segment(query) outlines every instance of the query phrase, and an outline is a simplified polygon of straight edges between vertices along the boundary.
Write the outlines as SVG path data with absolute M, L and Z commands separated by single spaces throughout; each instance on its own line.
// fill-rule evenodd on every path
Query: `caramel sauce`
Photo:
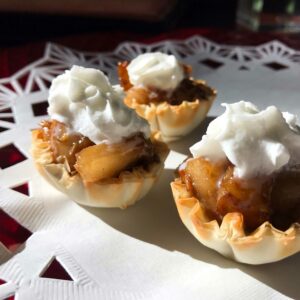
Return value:
M 55 120 L 50 121 L 43 121 L 41 124 L 43 135 L 43 139 L 49 142 L 53 157 L 55 163 L 66 163 L 69 167 L 71 172 L 75 170 L 74 165 L 76 161 L 76 154 L 80 152 L 81 150 L 95 144 L 84 136 L 78 133 L 68 133 L 65 125 Z
M 119 62 L 118 65 L 118 77 L 120 84 L 123 88 L 125 91 L 129 90 L 132 86 L 131 82 L 130 84 L 129 76 L 127 71 L 127 67 L 129 64 L 128 60 L 123 62 Z
M 124 139 L 124 143 L 128 144 L 131 143 L 130 147 L 136 148 L 140 149 L 142 145 L 142 150 L 139 154 L 136 159 L 131 165 L 127 166 L 126 170 L 130 171 L 134 168 L 138 166 L 142 166 L 145 170 L 149 169 L 150 164 L 155 163 L 159 163 L 160 159 L 157 153 L 153 144 L 149 139 L 145 139 L 142 133 L 138 133 Z
M 212 217 L 221 223 L 223 218 L 227 213 L 234 212 L 240 212 L 244 216 L 245 231 L 251 232 L 266 221 L 270 221 L 275 227 L 281 230 L 286 230 L 292 223 L 296 222 L 300 223 L 300 165 L 298 170 L 283 170 L 277 174 L 266 176 L 262 176 L 258 178 L 245 180 L 237 178 L 233 175 L 234 166 L 228 161 L 224 164 L 217 167 L 212 163 L 207 160 L 200 158 L 188 160 L 183 168 L 179 168 L 178 173 L 182 182 L 186 184 L 187 190 L 199 200 L 205 208 L 208 216 Z
M 172 105 L 179 105 L 182 101 L 182 100 L 190 102 L 192 102 L 196 100 L 202 101 L 206 101 L 211 97 L 212 93 L 211 89 L 207 86 L 203 84 L 200 84 L 197 82 L 188 78 L 184 78 L 179 85 L 173 92 L 170 96 L 168 100 L 168 102 Z
M 187 101 L 191 102 L 197 100 L 205 101 L 209 99 L 212 94 L 211 89 L 204 84 L 201 84 L 189 78 L 191 74 L 192 70 L 191 66 L 182 64 L 183 72 L 184 70 L 185 77 L 180 83 L 176 89 L 170 93 L 162 90 L 157 89 L 153 87 L 134 87 L 130 82 L 129 76 L 127 71 L 127 67 L 129 63 L 126 61 L 118 64 L 118 72 L 119 80 L 121 85 L 127 93 L 127 97 L 130 99 L 134 99 L 140 104 L 144 104 L 164 102 L 165 101 L 172 105 L 178 105 L 182 103 L 182 101 Z
M 217 211 L 220 216 L 224 216 L 228 213 L 233 212 L 239 212 L 243 214 L 244 218 L 245 228 L 247 231 L 251 231 L 255 229 L 263 223 L 269 220 L 271 215 L 270 198 L 272 183 L 273 182 L 272 177 L 262 177 L 254 179 L 242 180 L 235 177 L 233 173 L 234 168 L 233 165 L 229 165 L 221 181 L 217 197 Z

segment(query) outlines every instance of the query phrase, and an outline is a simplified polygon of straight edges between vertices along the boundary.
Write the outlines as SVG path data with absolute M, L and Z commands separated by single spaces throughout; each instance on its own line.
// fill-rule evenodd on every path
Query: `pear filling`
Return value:
M 300 167 L 287 170 L 283 170 L 273 175 L 250 179 L 240 179 L 234 176 L 234 166 L 227 160 L 216 162 L 214 162 L 201 157 L 187 160 L 178 170 L 182 182 L 186 184 L 187 189 L 202 203 L 206 210 L 207 216 L 211 219 L 215 219 L 220 223 L 226 214 L 232 212 L 239 212 L 243 215 L 245 231 L 250 232 L 254 230 L 266 221 L 268 221 L 278 229 L 285 230 L 289 228 L 292 223 L 300 223 L 300 192 L 299 188 L 300 182 Z
M 182 65 L 185 77 L 173 91 L 169 91 L 159 90 L 153 87 L 149 87 L 133 86 L 130 82 L 129 76 L 127 71 L 127 67 L 129 63 L 126 61 L 118 64 L 118 69 L 119 81 L 121 85 L 127 94 L 126 98 L 131 99 L 135 99 L 136 103 L 142 104 L 159 103 L 165 101 L 171 105 L 180 105 L 183 101 L 187 101 L 192 102 L 198 100 L 203 101 L 207 101 L 211 98 L 214 93 L 212 89 L 203 83 L 194 80 L 190 77 L 192 70 L 191 66 L 186 65 Z
M 78 133 L 69 133 L 65 125 L 57 121 L 43 121 L 39 130 L 44 141 L 48 141 L 53 157 L 54 163 L 62 163 L 66 165 L 69 172 L 72 175 L 79 173 L 83 181 L 87 183 L 92 183 L 105 179 L 117 177 L 122 171 L 127 170 L 129 171 L 136 167 L 141 165 L 146 171 L 151 163 L 155 163 L 160 161 L 159 157 L 156 152 L 155 147 L 151 141 L 144 138 L 143 134 L 136 134 L 125 139 L 121 142 L 112 144 L 95 144 L 86 137 Z

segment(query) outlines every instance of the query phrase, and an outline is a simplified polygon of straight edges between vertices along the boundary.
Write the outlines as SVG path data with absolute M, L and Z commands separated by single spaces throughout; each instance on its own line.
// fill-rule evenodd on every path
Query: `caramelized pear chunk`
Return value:
M 41 124 L 43 132 L 43 138 L 49 142 L 55 163 L 67 163 L 70 169 L 70 171 L 74 171 L 74 165 L 76 161 L 76 153 L 89 146 L 94 145 L 88 138 L 78 133 L 68 133 L 65 125 L 62 123 L 55 120 L 50 121 L 45 121 Z
M 199 158 L 191 159 L 186 162 L 186 166 L 184 170 L 179 172 L 188 189 L 199 199 L 206 209 L 208 215 L 213 216 L 220 222 L 227 213 L 234 212 L 239 212 L 243 214 L 246 230 L 251 231 L 255 229 L 264 222 L 270 219 L 271 210 L 270 205 L 270 196 L 272 188 L 273 177 L 268 177 L 245 180 L 241 180 L 233 175 L 234 167 L 228 160 L 220 161 L 216 163 L 201 157 Z
M 145 170 L 153 162 L 159 162 L 159 158 L 155 150 L 154 144 L 150 140 L 146 140 L 142 134 L 137 134 L 133 136 L 126 138 L 122 142 L 113 144 L 102 144 L 96 145 L 86 137 L 78 133 L 68 133 L 65 125 L 57 121 L 54 120 L 50 121 L 45 121 L 41 123 L 42 128 L 38 132 L 41 138 L 49 143 L 53 157 L 55 163 L 65 163 L 70 173 L 78 172 L 85 182 L 94 182 L 106 178 L 110 178 L 116 176 L 123 170 L 128 169 L 137 165 L 142 166 Z
M 139 136 L 135 136 L 133 139 L 118 143 L 110 144 L 99 144 L 84 149 L 77 154 L 77 160 L 75 166 L 76 169 L 85 182 L 95 182 L 103 179 L 115 177 L 122 171 L 128 168 L 147 155 L 147 148 L 149 147 L 146 140 Z
M 186 181 L 191 181 L 194 194 L 203 204 L 207 209 L 213 212 L 216 212 L 217 198 L 218 187 L 218 183 L 221 179 L 229 162 L 225 161 L 213 163 L 203 158 L 199 157 L 200 158 L 191 159 L 187 161 L 185 170 L 186 176 Z
M 270 218 L 270 196 L 272 185 L 272 177 L 250 179 L 244 180 L 235 177 L 233 173 L 234 169 L 233 165 L 229 165 L 225 174 L 221 181 L 218 192 L 217 205 L 217 213 L 222 216 L 224 216 L 228 213 L 233 212 L 239 212 L 243 214 L 245 226 L 245 230 L 251 231 L 255 229 Z
M 286 230 L 294 223 L 300 223 L 300 165 L 296 165 L 291 168 L 287 168 L 283 169 L 278 172 L 268 176 L 260 176 L 256 178 L 246 179 L 241 179 L 234 176 L 234 166 L 228 161 L 223 161 L 215 163 L 200 157 L 186 161 L 179 169 L 179 175 L 189 191 L 193 193 L 205 207 L 208 215 L 213 217 L 221 222 L 223 217 L 228 213 L 233 212 L 240 212 L 244 218 L 245 230 L 249 232 L 254 230 L 266 221 L 270 221 L 275 227 L 281 230 Z

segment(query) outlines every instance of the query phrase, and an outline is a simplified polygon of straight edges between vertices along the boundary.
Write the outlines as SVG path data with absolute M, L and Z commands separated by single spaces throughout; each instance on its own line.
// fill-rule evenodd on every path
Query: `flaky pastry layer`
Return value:
M 215 220 L 210 220 L 205 213 L 205 209 L 198 199 L 194 197 L 186 188 L 186 186 L 179 178 L 171 183 L 171 186 L 174 198 L 180 218 L 189 231 L 193 234 L 196 239 L 204 245 L 215 250 L 223 255 L 239 262 L 256 265 L 278 261 L 300 251 L 300 224 L 296 223 L 291 225 L 286 231 L 280 231 L 273 227 L 269 222 L 265 222 L 249 235 L 245 234 L 244 230 L 242 213 L 229 213 L 224 217 L 221 225 Z
M 169 150 L 163 143 L 157 142 L 156 147 L 160 159 L 160 163 L 152 163 L 147 171 L 142 167 L 136 167 L 131 172 L 127 171 L 122 171 L 117 178 L 112 178 L 92 183 L 84 182 L 78 173 L 74 175 L 70 175 L 65 165 L 54 163 L 51 151 L 48 142 L 42 140 L 39 136 L 37 131 L 32 131 L 32 147 L 31 151 L 38 171 L 48 182 L 62 192 L 66 194 L 73 200 L 83 205 L 97 207 L 118 207 L 123 209 L 133 204 L 147 194 L 153 185 L 163 169 L 165 160 L 168 154 Z

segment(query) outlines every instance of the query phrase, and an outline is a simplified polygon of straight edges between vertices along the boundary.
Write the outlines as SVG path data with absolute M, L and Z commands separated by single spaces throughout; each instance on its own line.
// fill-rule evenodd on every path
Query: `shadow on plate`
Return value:
M 223 257 L 214 251 L 207 248 L 202 245 L 189 233 L 180 220 L 172 195 L 170 187 L 170 183 L 174 178 L 174 170 L 165 169 L 156 185 L 149 194 L 133 206 L 125 210 L 113 209 L 98 209 L 85 207 L 85 209 L 92 213 L 117 230 L 135 238 L 158 246 L 171 251 L 178 251 L 186 254 L 196 259 L 209 263 L 217 265 L 222 268 L 237 268 L 276 290 L 290 297 L 295 298 L 299 297 L 300 293 L 300 286 L 297 279 L 299 275 L 298 267 L 300 266 L 300 254 L 296 255 L 280 262 L 258 266 L 254 266 L 239 264 Z M 204 133 L 208 124 L 213 118 L 207 118 L 203 125 L 197 128 L 188 136 L 179 142 L 170 143 L 170 148 L 175 151 L 188 155 L 188 147 L 200 139 Z

